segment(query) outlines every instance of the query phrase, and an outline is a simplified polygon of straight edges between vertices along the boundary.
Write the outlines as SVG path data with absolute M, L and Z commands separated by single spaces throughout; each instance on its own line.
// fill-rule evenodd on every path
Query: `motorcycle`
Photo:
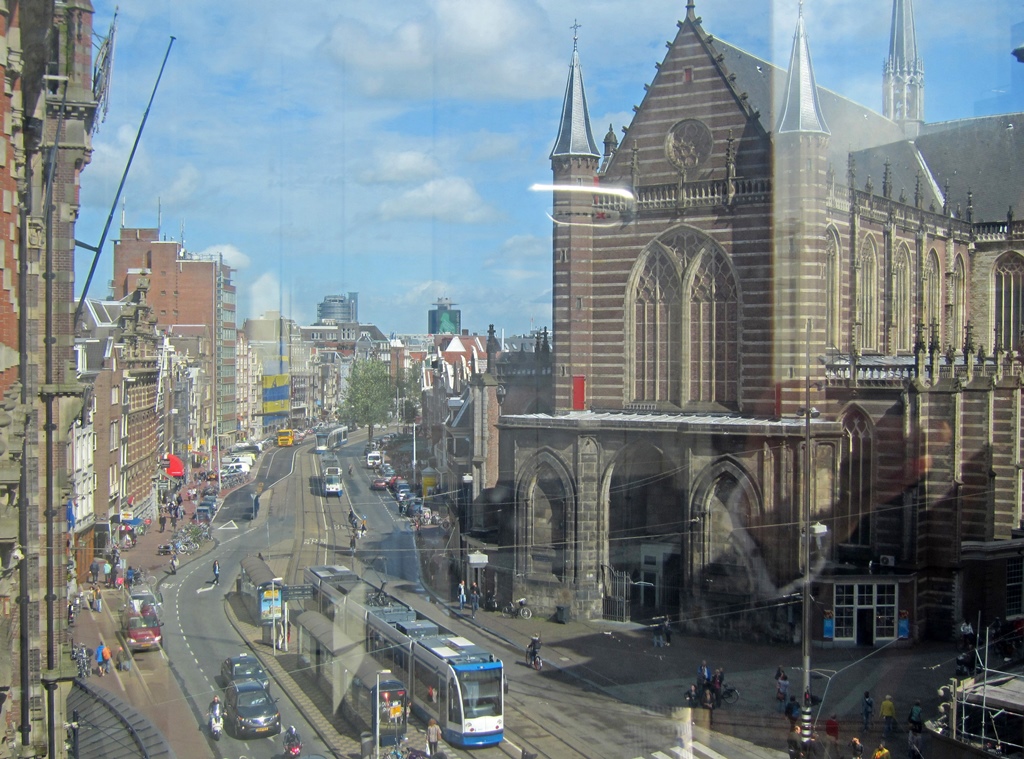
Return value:
M 292 729 L 286 732 L 284 739 L 285 755 L 289 757 L 296 757 L 300 756 L 302 746 L 301 741 L 297 733 Z
M 220 737 L 223 730 L 223 716 L 220 708 L 215 708 L 210 712 L 208 725 L 211 737 L 215 740 L 219 740 Z

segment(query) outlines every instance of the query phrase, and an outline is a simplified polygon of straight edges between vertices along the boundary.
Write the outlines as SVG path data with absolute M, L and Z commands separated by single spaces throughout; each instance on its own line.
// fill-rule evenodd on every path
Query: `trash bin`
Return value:
M 560 605 L 556 607 L 555 620 L 557 623 L 566 624 L 569 620 L 569 607 Z
M 375 741 L 373 733 L 367 732 L 361 732 L 360 739 L 361 750 L 360 755 L 361 759 L 374 759 L 374 745 Z

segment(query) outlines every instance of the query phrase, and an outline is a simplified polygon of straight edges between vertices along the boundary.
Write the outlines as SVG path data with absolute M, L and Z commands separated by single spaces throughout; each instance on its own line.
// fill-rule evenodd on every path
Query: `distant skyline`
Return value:
M 393 0 L 384 14 L 372 4 L 316 0 L 295 4 L 282 14 L 280 4 L 234 0 L 132 0 L 121 2 L 108 116 L 93 139 L 94 157 L 84 172 L 77 239 L 97 244 L 171 35 L 176 38 L 122 198 L 126 227 L 155 227 L 196 253 L 220 253 L 237 271 L 238 321 L 275 309 L 303 324 L 312 324 L 324 296 L 359 292 L 359 318 L 388 332 L 425 333 L 429 308 L 442 296 L 456 301 L 467 330 L 482 334 L 491 323 L 508 335 L 551 324 L 550 195 L 528 187 L 551 180 L 549 161 L 576 31 L 595 140 L 600 144 L 610 124 L 621 135 L 686 11 L 686 0 L 646 0 L 627 9 L 611 0 Z M 1013 26 L 1024 21 L 1024 5 L 1006 0 L 967 5 L 957 0 L 916 0 L 917 42 L 925 68 L 927 121 L 938 121 L 1024 109 L 1024 66 L 1013 59 Z M 806 0 L 803 9 L 818 84 L 880 112 L 883 64 L 888 52 L 891 0 Z M 799 0 L 697 0 L 705 31 L 782 67 L 787 65 Z M 121 204 L 89 293 L 106 298 Z M 115 3 L 95 0 L 94 31 L 106 35 Z M 75 255 L 79 293 L 92 255 L 83 249 Z

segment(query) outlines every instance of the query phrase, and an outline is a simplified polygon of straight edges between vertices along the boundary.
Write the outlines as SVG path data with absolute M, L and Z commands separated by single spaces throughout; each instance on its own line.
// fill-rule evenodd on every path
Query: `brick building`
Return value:
M 1022 610 L 1022 359 L 1024 260 L 1018 252 L 1023 228 L 1006 210 L 1022 197 L 1020 114 L 931 123 L 924 121 L 923 63 L 917 53 L 911 0 L 894 0 L 889 58 L 879 83 L 886 109 L 882 115 L 815 85 L 805 19 L 797 18 L 789 70 L 783 70 L 707 34 L 692 2 L 620 142 L 611 128 L 599 149 L 591 131 L 578 51 L 574 48 L 553 161 L 554 414 L 502 415 L 501 480 L 516 505 L 494 514 L 502 548 L 490 558 L 500 596 L 526 595 L 540 607 L 569 606 L 576 614 L 648 620 L 666 613 L 687 627 L 736 635 L 767 631 L 785 638 L 802 610 L 791 601 L 807 565 L 813 576 L 813 634 L 848 644 L 880 644 L 900 636 L 948 636 L 961 616 L 1019 614 Z
M 158 326 L 165 331 L 175 332 L 184 327 L 201 325 L 208 327 L 212 338 L 208 345 L 211 351 L 209 366 L 212 372 L 211 381 L 214 392 L 213 426 L 204 432 L 214 442 L 219 436 L 223 445 L 238 438 L 235 353 L 236 327 L 236 287 L 232 280 L 233 270 L 218 254 L 200 256 L 185 250 L 178 241 L 159 239 L 159 229 L 122 228 L 114 247 L 113 297 L 122 298 L 134 291 L 141 276 L 150 279 L 148 299 Z

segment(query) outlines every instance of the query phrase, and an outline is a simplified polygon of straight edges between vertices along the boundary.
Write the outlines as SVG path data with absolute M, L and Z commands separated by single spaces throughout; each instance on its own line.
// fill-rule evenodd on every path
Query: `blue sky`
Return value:
M 121 0 L 108 114 L 93 139 L 94 157 L 84 173 L 77 239 L 95 245 L 103 227 L 171 35 L 176 38 L 123 195 L 125 225 L 155 228 L 198 253 L 221 252 L 237 270 L 239 320 L 277 309 L 305 324 L 315 320 L 316 304 L 327 294 L 359 292 L 361 321 L 377 323 L 385 332 L 424 332 L 429 305 L 442 295 L 456 301 L 469 330 L 482 333 L 490 323 L 510 334 L 550 324 L 550 196 L 528 188 L 551 180 L 549 158 L 572 50 L 573 21 L 579 21 L 579 48 L 595 136 L 599 144 L 610 122 L 620 135 L 686 9 L 686 0 L 389 0 L 385 4 L 345 0 L 306 0 L 285 4 L 260 0 Z M 1024 4 L 1016 0 L 916 0 L 917 39 L 926 74 L 926 117 L 935 121 L 1024 108 L 1024 66 L 1012 59 L 1013 25 L 1024 22 Z M 818 84 L 880 111 L 882 68 L 888 47 L 891 0 L 805 0 L 804 12 Z M 705 31 L 775 63 L 787 64 L 799 0 L 696 0 Z M 112 268 L 112 244 L 107 242 L 89 295 L 105 297 Z M 106 34 L 116 3 L 94 0 L 96 34 Z M 83 283 L 92 255 L 81 249 L 76 257 L 77 281 Z M 109 239 L 116 239 L 120 206 Z

